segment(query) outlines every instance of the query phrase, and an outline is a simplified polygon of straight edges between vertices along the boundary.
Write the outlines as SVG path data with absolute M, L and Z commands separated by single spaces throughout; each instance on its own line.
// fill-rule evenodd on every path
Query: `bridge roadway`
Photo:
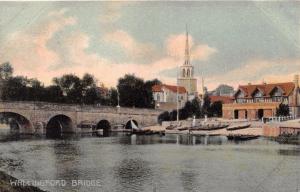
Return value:
M 83 105 L 76 105 L 52 103 L 40 102 L 6 102 L 0 101 L 0 121 L 12 124 L 12 121 L 20 133 L 31 134 L 44 134 L 58 129 L 62 132 L 80 132 L 88 129 L 86 128 L 99 129 L 108 129 L 121 124 L 126 125 L 131 120 L 135 121 L 140 126 L 157 125 L 157 117 L 162 111 L 159 110 L 149 109 L 114 107 L 101 106 Z

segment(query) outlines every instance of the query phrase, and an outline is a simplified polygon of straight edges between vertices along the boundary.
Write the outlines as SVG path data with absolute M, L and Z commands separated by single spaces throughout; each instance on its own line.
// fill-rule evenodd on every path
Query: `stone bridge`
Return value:
M 79 132 L 90 129 L 109 129 L 119 125 L 130 125 L 130 120 L 134 121 L 139 126 L 148 126 L 157 124 L 157 118 L 161 111 L 152 109 L 126 108 L 120 107 L 121 108 L 102 106 L 80 105 L 59 104 L 55 103 L 37 102 L 2 102 L 0 104 L 0 119 L 2 123 L 4 122 L 10 124 L 12 129 L 12 123 L 20 133 L 36 134 L 45 134 L 48 132 L 54 131 L 58 129 L 62 132 Z

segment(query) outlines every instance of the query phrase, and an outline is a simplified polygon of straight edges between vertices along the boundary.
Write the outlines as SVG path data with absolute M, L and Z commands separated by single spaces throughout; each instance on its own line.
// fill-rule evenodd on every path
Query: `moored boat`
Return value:
M 229 135 L 227 136 L 228 140 L 233 140 L 240 141 L 249 140 L 256 139 L 260 137 L 259 135 Z
M 236 130 L 248 128 L 252 125 L 249 123 L 241 125 L 233 125 L 226 128 L 228 131 Z
M 221 125 L 222 124 L 217 125 L 211 124 L 213 125 L 209 125 L 201 126 L 191 127 L 190 130 L 195 131 L 202 131 L 200 130 L 205 131 L 210 131 L 214 130 L 223 129 L 229 126 L 230 125 L 225 124 Z

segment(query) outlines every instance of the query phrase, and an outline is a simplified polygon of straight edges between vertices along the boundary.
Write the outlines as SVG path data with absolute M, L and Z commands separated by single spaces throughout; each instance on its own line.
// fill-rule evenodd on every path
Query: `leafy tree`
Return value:
M 16 76 L 18 77 L 13 77 L 8 79 L 8 80 L 3 83 L 2 90 L 1 89 L 2 93 L 1 98 L 3 100 L 16 101 L 21 100 L 19 101 L 26 100 L 27 96 L 27 87 L 26 87 L 28 80 L 27 82 L 27 78 L 20 76 Z
M 160 124 L 164 121 L 170 121 L 170 113 L 167 111 L 166 111 L 162 113 L 158 116 L 158 121 Z
M 118 93 L 117 89 L 113 88 L 111 88 L 110 91 L 110 95 L 108 104 L 112 106 L 117 106 L 118 104 Z
M 212 103 L 209 108 L 209 112 L 210 116 L 219 117 L 223 116 L 222 115 L 222 103 L 221 101 L 217 101 L 213 103 Z
M 285 104 L 283 104 L 281 103 L 277 109 L 276 112 L 276 116 L 289 116 L 290 115 L 289 106 Z
M 128 107 L 150 108 L 154 108 L 154 103 L 152 95 L 152 86 L 156 84 L 161 83 L 156 79 L 149 81 L 144 82 L 144 80 L 135 76 L 136 75 L 126 74 L 124 77 L 119 79 L 117 87 L 119 92 L 120 98 L 120 105 Z
M 179 120 L 183 120 L 188 118 L 189 116 L 189 112 L 184 108 L 183 108 L 179 110 Z
M 4 80 L 8 80 L 11 76 L 12 77 L 13 72 L 13 68 L 9 62 L 6 62 L 0 65 L 0 79 Z
M 209 110 L 211 103 L 210 99 L 208 95 L 205 95 L 204 97 L 204 101 L 202 106 L 201 109 L 201 117 L 204 117 L 204 115 L 210 116 L 212 115 L 208 112 L 210 112 Z
M 82 101 L 82 96 L 83 90 L 80 78 L 75 75 L 71 74 L 66 74 L 59 78 L 54 78 L 53 80 L 54 84 L 60 87 L 66 97 L 66 101 L 72 103 L 81 103 Z
M 122 106 L 133 107 L 143 107 L 145 103 L 143 98 L 144 92 L 143 87 L 144 83 L 142 79 L 138 78 L 133 75 L 126 74 L 123 78 L 120 78 L 117 86 L 120 96 L 120 103 Z
M 155 105 L 153 97 L 152 88 L 155 85 L 159 85 L 162 83 L 157 79 L 153 79 L 155 80 L 150 80 L 145 82 L 143 87 L 144 89 L 144 103 L 145 103 L 144 107 L 147 108 L 152 108 L 156 107 L 153 105 Z
M 83 98 L 83 103 L 88 104 L 94 104 L 98 102 L 99 100 L 100 102 L 100 97 L 98 96 L 96 88 L 92 87 L 94 88 L 91 88 L 87 89 L 85 94 Z
M 170 112 L 170 120 L 173 121 L 177 120 L 177 110 L 172 110 L 174 111 Z
M 51 102 L 55 102 L 57 103 L 66 101 L 64 99 L 64 97 L 63 92 L 59 86 L 55 85 L 51 85 L 51 86 L 46 87 L 44 91 L 43 101 Z

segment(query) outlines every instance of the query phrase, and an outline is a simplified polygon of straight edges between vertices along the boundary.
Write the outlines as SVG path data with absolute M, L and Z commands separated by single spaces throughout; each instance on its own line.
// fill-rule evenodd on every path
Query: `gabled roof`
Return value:
M 264 97 L 271 97 L 271 93 L 276 87 L 282 90 L 283 92 L 283 96 L 289 96 L 293 91 L 295 87 L 294 83 L 292 82 L 285 82 L 287 83 L 283 83 L 265 84 L 267 83 L 263 84 L 250 85 L 252 84 L 246 85 L 240 85 L 237 91 L 234 95 L 235 96 L 240 91 L 244 92 L 245 96 L 245 98 L 252 98 L 255 91 L 257 90 L 261 91 Z
M 162 92 L 163 90 L 163 88 L 165 88 L 175 93 L 177 93 L 177 86 L 163 84 L 161 85 L 156 85 L 152 86 L 152 91 L 155 92 Z M 178 93 L 183 94 L 181 93 L 185 93 L 187 92 L 185 88 L 181 86 L 178 86 Z
M 215 96 L 211 95 L 213 96 L 209 96 L 211 103 L 213 103 L 219 101 L 220 101 L 224 104 L 233 103 L 233 100 L 234 98 L 230 96 Z

